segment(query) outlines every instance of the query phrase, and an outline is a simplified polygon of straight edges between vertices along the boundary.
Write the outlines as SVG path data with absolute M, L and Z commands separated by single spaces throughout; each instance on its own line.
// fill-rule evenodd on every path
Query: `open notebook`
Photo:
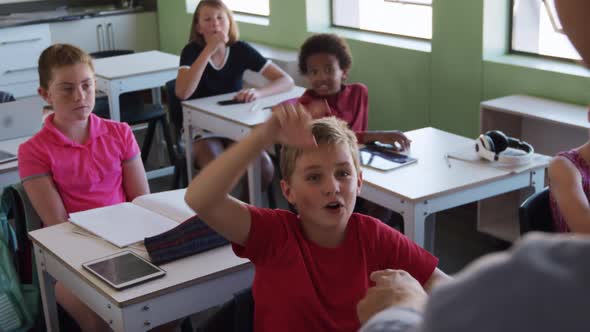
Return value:
M 70 214 L 70 221 L 85 230 L 119 247 L 124 247 L 144 240 L 144 238 L 160 234 L 175 227 L 180 223 L 196 214 L 185 202 L 184 197 L 186 189 L 175 190 L 145 195 L 137 198 L 130 202 L 78 212 Z

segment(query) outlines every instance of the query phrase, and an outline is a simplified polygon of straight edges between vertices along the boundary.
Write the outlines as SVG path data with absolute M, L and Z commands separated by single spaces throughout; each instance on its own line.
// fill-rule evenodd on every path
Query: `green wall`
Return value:
M 370 98 L 370 129 L 388 129 L 395 128 L 406 130 L 427 126 L 432 126 L 474 138 L 478 132 L 479 118 L 479 103 L 483 100 L 511 94 L 528 94 L 582 104 L 590 104 L 590 74 L 578 69 L 581 74 L 567 74 L 518 65 L 504 60 L 498 61 L 497 57 L 506 53 L 509 16 L 508 0 L 433 0 L 433 37 L 431 43 L 406 40 L 402 38 L 376 36 L 372 37 L 353 32 L 341 30 L 336 31 L 347 38 L 355 58 L 349 81 L 362 82 L 368 86 Z M 329 31 L 329 0 L 270 0 L 271 14 L 268 26 L 240 23 L 241 39 L 292 49 L 296 49 L 310 33 Z M 178 54 L 187 41 L 191 18 L 185 9 L 185 0 L 158 0 L 158 12 L 161 50 Z

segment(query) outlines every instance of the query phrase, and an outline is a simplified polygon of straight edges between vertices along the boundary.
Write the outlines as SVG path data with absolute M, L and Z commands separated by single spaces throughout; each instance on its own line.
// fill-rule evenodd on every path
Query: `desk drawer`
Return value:
M 37 75 L 37 66 L 38 58 L 42 51 L 51 44 L 50 37 L 49 26 L 45 24 L 0 29 L 0 84 L 20 83 L 35 80 Z

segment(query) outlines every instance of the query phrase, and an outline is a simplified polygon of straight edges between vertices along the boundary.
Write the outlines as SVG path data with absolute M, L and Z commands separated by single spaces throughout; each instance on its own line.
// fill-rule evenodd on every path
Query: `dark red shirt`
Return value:
M 311 89 L 306 90 L 299 100 L 302 104 L 306 104 L 306 99 L 326 99 L 330 108 L 331 114 L 326 114 L 335 116 L 347 122 L 350 129 L 357 133 L 363 132 L 367 130 L 368 122 L 368 88 L 364 85 L 359 83 L 343 84 L 340 91 L 336 94 L 328 96 L 319 96 Z
M 369 278 L 371 272 L 388 268 L 406 270 L 422 284 L 428 281 L 439 260 L 392 228 L 371 217 L 354 213 L 349 220 L 344 241 L 339 247 L 333 248 L 320 247 L 306 238 L 302 230 L 298 216 L 288 211 L 250 207 L 252 222 L 248 239 L 244 247 L 233 244 L 234 251 L 238 256 L 250 259 L 255 266 L 255 276 L 253 284 L 253 293 L 255 305 L 254 330 L 258 332 L 282 331 L 357 331 L 360 326 L 356 313 L 356 306 L 372 283 Z

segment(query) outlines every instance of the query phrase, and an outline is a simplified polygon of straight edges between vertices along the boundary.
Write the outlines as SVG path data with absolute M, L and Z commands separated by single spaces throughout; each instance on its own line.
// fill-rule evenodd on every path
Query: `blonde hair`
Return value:
M 73 45 L 67 44 L 54 44 L 45 49 L 41 54 L 38 61 L 38 69 L 40 85 L 43 89 L 48 89 L 49 84 L 53 78 L 53 70 L 61 67 L 79 64 L 85 64 L 89 66 L 94 73 L 94 69 L 92 59 L 89 55 L 79 48 Z
M 202 34 L 199 33 L 196 29 L 198 25 L 199 21 L 199 15 L 201 10 L 204 6 L 208 6 L 217 9 L 221 9 L 227 16 L 230 24 L 228 34 L 228 40 L 227 45 L 231 45 L 238 41 L 239 37 L 239 33 L 237 25 L 234 19 L 231 11 L 222 1 L 218 0 L 201 0 L 197 6 L 193 15 L 190 33 L 189 38 L 189 42 L 194 42 L 201 46 L 205 46 L 206 42 Z
M 311 127 L 312 133 L 315 138 L 318 145 L 325 144 L 336 144 L 345 143 L 349 149 L 357 172 L 360 170 L 360 165 L 358 148 L 356 136 L 354 132 L 350 130 L 346 122 L 337 118 L 333 117 L 326 117 L 314 120 Z M 283 145 L 280 157 L 280 168 L 283 179 L 288 181 L 294 172 L 297 158 L 300 156 L 303 150 L 293 146 Z

